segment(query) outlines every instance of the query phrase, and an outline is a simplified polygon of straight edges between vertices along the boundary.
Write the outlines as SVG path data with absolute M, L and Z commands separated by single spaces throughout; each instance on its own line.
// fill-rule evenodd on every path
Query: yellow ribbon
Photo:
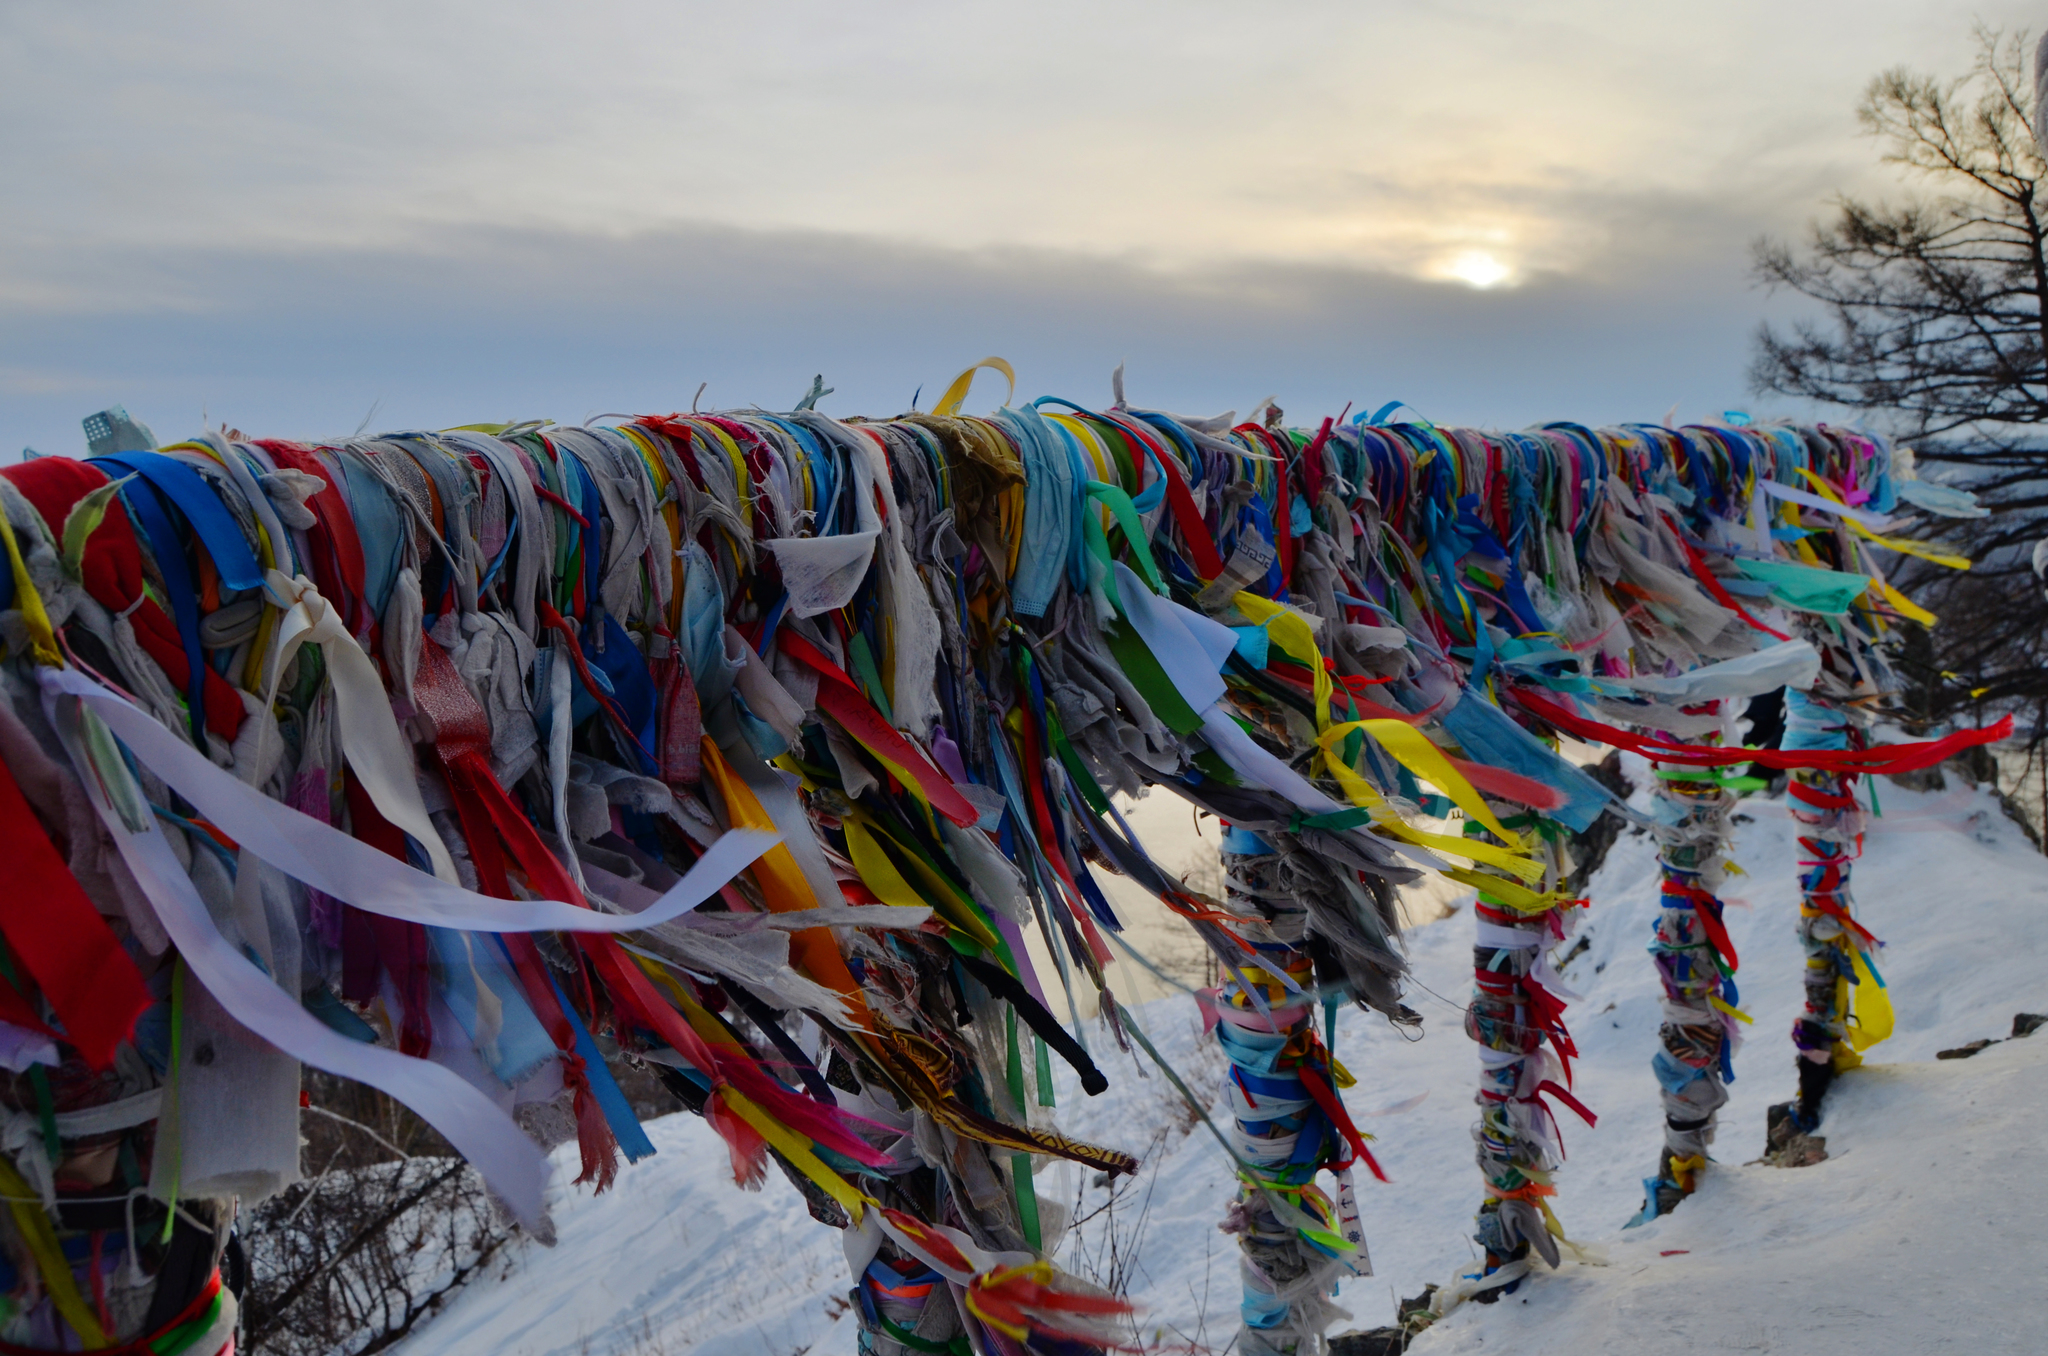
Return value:
M 1348 722 L 1330 727 L 1322 738 L 1341 737 L 1355 730 L 1365 731 L 1405 767 L 1440 790 L 1471 817 L 1495 835 L 1511 852 L 1526 853 L 1529 846 L 1499 821 L 1470 783 L 1453 767 L 1446 756 L 1417 729 L 1399 720 L 1383 718 Z
M 1030 1335 L 1028 1325 L 997 1319 L 986 1313 L 978 1302 L 979 1291 L 993 1289 L 1015 1279 L 1027 1279 L 1041 1286 L 1050 1286 L 1055 1278 L 1055 1272 L 1049 1263 L 1041 1260 L 1017 1266 L 999 1268 L 977 1277 L 963 1291 L 967 1308 L 982 1323 L 1001 1332 L 1017 1342 L 1027 1341 Z
M 1708 1001 L 1712 1008 L 1745 1024 L 1753 1024 L 1753 1018 L 1749 1015 L 1734 1007 L 1718 997 L 1710 995 Z
M 1521 913 L 1534 914 L 1549 911 L 1572 897 L 1565 890 L 1542 892 L 1530 890 L 1510 880 L 1462 868 L 1451 868 L 1441 872 L 1445 877 L 1479 890 L 1493 901 Z
M 80 1293 L 47 1214 L 37 1205 L 37 1195 L 8 1159 L 0 1155 L 0 1189 L 8 1198 L 18 1232 L 34 1258 L 44 1286 L 61 1316 L 77 1334 L 86 1350 L 97 1350 L 111 1345 L 109 1338 Z M 13 539 L 9 533 L 6 538 L 11 547 Z
M 1329 771 L 1354 805 L 1368 810 L 1376 827 L 1400 840 L 1428 850 L 1492 866 L 1531 882 L 1542 877 L 1545 868 L 1527 858 L 1526 849 L 1518 851 L 1492 844 L 1420 830 L 1405 822 L 1373 787 L 1338 755 L 1335 747 L 1352 732 L 1369 724 L 1388 725 L 1408 730 L 1400 721 L 1348 722 L 1329 727 L 1318 739 Z
M 996 949 L 1000 944 L 998 937 L 986 923 L 912 853 L 905 854 L 915 872 L 930 888 L 922 892 L 906 878 L 860 814 L 850 813 L 841 817 L 850 858 L 862 881 L 884 904 L 905 907 L 930 907 L 936 909 L 954 929 L 982 948 Z
M 65 661 L 55 639 L 54 630 L 43 603 L 30 578 L 13 528 L 4 512 L 0 512 L 0 540 L 4 542 L 16 586 L 17 603 L 30 635 L 32 650 L 38 662 L 51 667 L 64 667 Z
M 1914 603 L 1885 581 L 1878 579 L 1877 584 L 1882 595 L 1892 607 L 1902 615 L 1931 628 L 1938 623 L 1936 615 Z
M 1844 514 L 1840 518 L 1857 536 L 1884 548 L 1958 570 L 1969 570 L 1972 564 L 1968 558 L 1942 553 L 1923 543 L 1907 539 L 1881 536 L 1866 527 L 1854 518 Z M 1825 498 L 1838 505 L 1847 506 L 1837 493 L 1823 480 L 1808 469 L 1800 467 L 1802 476 Z
M 984 369 L 993 370 L 1005 376 L 1009 384 L 1009 392 L 1003 404 L 1008 405 L 1014 397 L 1017 378 L 1014 370 L 1006 360 L 992 356 L 973 364 L 959 374 L 940 397 L 932 411 L 933 415 L 945 417 L 958 416 L 961 405 L 969 392 L 975 372 Z
M 1894 1012 L 1887 993 L 1880 983 L 1860 948 L 1851 945 L 1849 949 L 1858 981 L 1854 987 L 1851 1015 L 1846 1027 L 1851 1048 L 1859 1053 L 1885 1040 L 1892 1034 L 1894 1026 Z
M 817 901 L 787 844 L 779 843 L 749 868 L 771 912 L 792 912 L 838 901 Z M 714 742 L 703 740 L 703 770 L 708 774 L 724 802 L 732 827 L 780 831 L 752 791 L 731 769 Z
M 1323 665 L 1323 660 L 1312 629 L 1299 612 L 1250 592 L 1238 592 L 1232 603 L 1251 623 L 1265 627 L 1272 640 L 1285 654 L 1308 667 L 1312 674 L 1318 731 L 1325 730 L 1330 726 L 1333 684 Z

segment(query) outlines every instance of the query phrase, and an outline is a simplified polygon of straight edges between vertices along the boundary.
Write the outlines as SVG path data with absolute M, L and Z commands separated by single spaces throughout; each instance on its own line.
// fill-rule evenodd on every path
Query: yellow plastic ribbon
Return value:
M 1887 993 L 1859 947 L 1850 946 L 1850 951 L 1857 979 L 1853 991 L 1851 1015 L 1846 1025 L 1850 1047 L 1860 1053 L 1890 1037 L 1894 1027 L 1894 1012 Z
M 95 1350 L 112 1345 L 94 1313 L 80 1293 L 49 1218 L 37 1202 L 37 1194 L 6 1157 L 0 1155 L 0 1191 L 7 1195 L 16 1226 L 36 1264 L 43 1284 L 62 1318 L 78 1335 L 85 1350 Z M 10 532 L 6 538 L 11 548 L 14 541 Z
M 1909 555 L 1953 569 L 1969 570 L 1972 564 L 1969 558 L 1942 553 L 1923 543 L 1907 539 L 1881 536 L 1846 514 L 1840 518 L 1854 534 L 1874 544 L 1899 553 Z M 1808 469 L 1800 468 L 1801 474 L 1821 496 L 1838 505 L 1847 506 L 1838 494 L 1823 480 Z
M 1572 897 L 1565 891 L 1542 892 L 1530 890 L 1506 879 L 1461 868 L 1451 868 L 1440 873 L 1446 877 L 1480 891 L 1494 901 L 1522 913 L 1534 914 L 1549 911 Z
M 841 818 L 850 858 L 863 883 L 886 905 L 906 907 L 928 907 L 936 909 L 950 926 L 979 946 L 995 950 L 1001 943 L 987 923 L 962 904 L 956 893 L 935 877 L 914 854 L 905 853 L 913 870 L 933 888 L 921 891 L 906 878 L 861 815 L 847 814 Z
M 871 1030 L 871 1019 L 860 991 L 829 927 L 812 927 L 790 934 L 790 964 L 801 974 L 839 993 L 847 1003 L 851 1021 L 862 1030 Z M 748 868 L 770 912 L 796 912 L 839 900 L 816 900 L 807 879 L 786 843 L 779 843 Z M 715 742 L 707 736 L 701 743 L 704 771 L 724 800 L 729 827 L 780 830 L 750 787 L 733 771 Z
M 1240 591 L 1233 597 L 1233 604 L 1252 624 L 1264 626 L 1273 642 L 1287 655 L 1311 669 L 1318 730 L 1327 730 L 1330 724 L 1333 684 L 1325 668 L 1312 628 L 1299 612 L 1253 593 Z
M 1359 722 L 1333 725 L 1318 738 L 1331 774 L 1353 804 L 1369 811 L 1376 827 L 1406 843 L 1438 853 L 1455 856 L 1494 867 L 1529 881 L 1540 879 L 1545 870 L 1521 851 L 1458 837 L 1421 831 L 1402 819 L 1369 782 L 1345 762 L 1336 747 L 1355 730 L 1372 723 L 1408 728 L 1397 721 Z
M 793 1165 L 843 1207 L 856 1223 L 860 1220 L 868 1198 L 812 1153 L 811 1141 L 784 1126 L 731 1086 L 718 1088 L 717 1095 L 732 1112 L 745 1122 Z
M 958 416 L 961 405 L 969 392 L 975 372 L 985 369 L 995 371 L 1005 376 L 1009 384 L 1009 392 L 1003 404 L 1008 405 L 1015 395 L 1016 375 L 1011 365 L 1004 359 L 992 356 L 973 364 L 958 375 L 939 398 L 932 411 L 933 415 L 945 417 Z
M 1348 722 L 1329 728 L 1324 737 L 1344 735 L 1355 729 L 1365 731 L 1406 768 L 1434 786 L 1494 835 L 1512 852 L 1526 853 L 1529 846 L 1500 822 L 1469 782 L 1453 767 L 1446 756 L 1417 729 L 1399 720 L 1382 718 Z
M 771 912 L 789 912 L 803 910 L 838 901 L 817 901 L 787 844 L 779 843 L 749 868 Z M 733 772 L 713 741 L 703 740 L 703 770 L 710 776 L 726 807 L 731 827 L 777 831 L 777 827 L 750 788 Z
M 1877 584 L 1882 595 L 1891 606 L 1902 615 L 1931 628 L 1938 623 L 1936 615 L 1912 602 L 1886 581 L 1878 580 Z
M 1748 1014 L 1743 1012 L 1716 996 L 1709 996 L 1709 1003 L 1712 1008 L 1745 1024 L 1753 1024 L 1754 1019 Z
M 17 604 L 30 634 L 32 651 L 38 662 L 48 666 L 62 668 L 65 663 L 45 607 L 29 576 L 14 530 L 4 512 L 0 512 L 0 539 L 4 544 L 15 582 Z

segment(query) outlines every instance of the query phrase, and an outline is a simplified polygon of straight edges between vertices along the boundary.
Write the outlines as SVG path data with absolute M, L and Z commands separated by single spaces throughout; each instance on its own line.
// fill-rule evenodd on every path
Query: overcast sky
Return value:
M 894 414 L 991 352 L 1015 362 L 1026 394 L 1106 403 L 1110 368 L 1125 360 L 1134 403 L 1208 414 L 1274 395 L 1298 418 L 1401 399 L 1441 422 L 1621 421 L 1769 408 L 1743 381 L 1755 325 L 1786 308 L 1748 283 L 1748 243 L 1760 233 L 1798 234 L 1837 191 L 1895 191 L 1853 118 L 1862 85 L 1888 65 L 1959 75 L 1971 59 L 1971 21 L 2023 28 L 2048 8 L 2005 0 L 1634 0 L 907 3 L 535 3 L 9 0 L 0 12 L 0 451 L 80 452 L 79 418 L 118 400 L 168 440 L 220 422 L 280 436 L 687 407 L 701 381 L 706 405 L 787 407 L 823 372 L 830 413 Z

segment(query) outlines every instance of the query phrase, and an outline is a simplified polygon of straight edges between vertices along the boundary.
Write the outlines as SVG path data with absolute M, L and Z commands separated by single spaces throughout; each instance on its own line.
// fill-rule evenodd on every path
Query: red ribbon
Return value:
M 1364 1162 L 1375 1178 L 1383 1183 L 1389 1180 L 1369 1150 L 1343 1104 L 1317 1069 L 1305 1061 L 1292 1071 L 1317 1105 L 1350 1146 L 1357 1158 Z
M 843 670 L 795 631 L 779 632 L 777 643 L 780 652 L 814 670 L 821 678 L 816 699 L 819 706 L 862 744 L 909 774 L 933 808 L 957 825 L 968 828 L 979 821 L 979 812 L 919 748 L 886 722 Z
M 1685 898 L 1693 907 L 1694 913 L 1714 948 L 1726 962 L 1731 973 L 1739 969 L 1739 960 L 1719 913 L 1720 901 L 1708 892 L 1676 881 L 1666 881 L 1663 885 L 1663 894 Z
M 366 591 L 366 562 L 348 503 L 313 450 L 300 444 L 277 440 L 261 440 L 256 444 L 265 449 L 278 464 L 319 478 L 323 487 L 305 501 L 318 521 L 306 532 L 315 582 L 323 596 L 342 608 L 352 631 L 360 635 L 377 621 L 364 599 Z
M 1724 607 L 1733 611 L 1752 628 L 1783 641 L 1790 641 L 1791 637 L 1759 622 L 1726 589 L 1702 557 L 1667 514 L 1662 514 L 1664 520 L 1685 553 L 1695 576 L 1707 589 L 1713 598 Z
M 1552 1080 L 1546 1079 L 1540 1082 L 1536 1090 L 1536 1096 L 1548 1095 L 1556 1097 L 1577 1114 L 1590 1127 L 1597 1127 L 1597 1115 L 1593 1112 L 1570 1091 Z
M 179 630 L 170 616 L 143 589 L 140 547 L 126 509 L 114 504 L 87 542 L 82 574 L 87 593 L 112 612 L 129 616 L 137 641 L 180 694 L 188 691 L 190 671 Z M 51 456 L 12 466 L 1 472 L 39 510 L 55 537 L 60 536 L 69 513 L 79 499 L 108 482 L 107 474 L 91 465 L 65 457 Z M 201 674 L 207 728 L 232 741 L 247 713 L 235 688 L 209 667 Z
M 1212 581 L 1223 573 L 1224 565 L 1212 537 L 1175 460 L 1169 454 L 1159 457 L 1167 478 L 1166 499 L 1197 572 L 1204 581 Z
M 137 968 L 58 853 L 4 762 L 0 762 L 0 849 L 10 869 L 6 906 L 0 908 L 0 925 L 10 949 L 36 983 L 62 1023 L 64 1035 L 93 1069 L 105 1069 L 151 999 Z M 48 1030 L 32 1018 L 30 1027 Z
M 1828 794 L 1814 787 L 1795 782 L 1788 784 L 1787 791 L 1802 804 L 1821 810 L 1842 810 L 1855 808 L 1858 804 L 1853 795 L 1843 794 Z
M 582 528 L 588 529 L 591 523 L 569 501 L 542 485 L 536 484 L 533 487 L 537 497 L 557 507 Z
M 2014 721 L 2009 714 L 1991 726 L 1962 730 L 1936 740 L 1874 746 L 1865 749 L 1796 751 L 1739 747 L 1704 747 L 1648 736 L 1587 718 L 1525 686 L 1508 688 L 1514 700 L 1538 718 L 1577 736 L 1637 752 L 1652 760 L 1694 767 L 1732 766 L 1751 762 L 1782 770 L 1803 769 L 1891 774 L 1925 770 L 1968 748 L 1995 742 L 2011 736 Z

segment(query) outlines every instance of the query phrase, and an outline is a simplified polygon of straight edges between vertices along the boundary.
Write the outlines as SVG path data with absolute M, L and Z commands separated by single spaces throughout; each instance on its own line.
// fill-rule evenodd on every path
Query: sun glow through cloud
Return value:
M 1507 280 L 1513 273 L 1513 269 L 1492 254 L 1482 251 L 1467 251 L 1456 256 L 1443 268 L 1444 275 L 1478 289 L 1488 289 Z

